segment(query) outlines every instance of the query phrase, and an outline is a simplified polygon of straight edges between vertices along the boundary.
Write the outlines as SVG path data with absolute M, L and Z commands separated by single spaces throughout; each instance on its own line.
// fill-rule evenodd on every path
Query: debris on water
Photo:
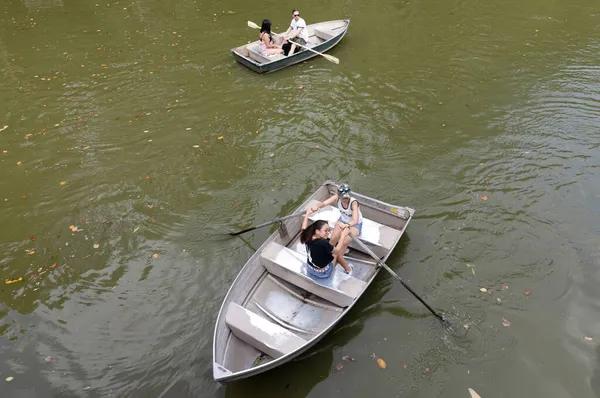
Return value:
M 584 340 L 588 341 L 592 341 L 594 339 L 591 337 L 586 336 L 585 335 Z
M 372 359 L 377 359 L 377 357 L 375 353 L 371 353 L 370 356 Z
M 4 131 L 5 130 L 10 126 L 6 125 L 4 127 L 0 128 L 0 132 Z
M 503 317 L 502 323 L 504 327 L 509 327 L 511 325 L 510 321 L 504 318 Z
M 471 327 L 471 324 L 467 323 L 462 326 L 467 330 Z
M 524 294 L 526 295 L 524 296 L 529 296 L 531 294 L 530 290 L 526 290 Z
M 407 365 L 405 364 L 403 364 L 403 368 L 406 369 L 407 369 Z
M 387 366 L 385 362 L 382 358 L 377 358 L 377 362 L 378 366 L 382 369 L 386 369 Z
M 45 359 L 46 362 L 48 362 L 52 361 L 52 357 L 51 356 L 47 356 Z
M 481 289 L 480 287 L 480 291 L 484 293 L 486 293 L 489 291 L 487 289 L 482 287 Z
M 5 379 L 7 382 L 12 382 L 10 381 L 14 380 L 14 377 L 10 376 Z
M 496 302 L 501 303 L 502 301 L 500 297 L 499 297 L 495 299 L 498 301 Z
M 343 364 L 338 362 L 335 367 L 336 370 L 339 371 L 342 369 L 343 369 Z
M 90 386 L 86 386 L 86 388 L 85 386 L 83 390 L 86 391 L 90 390 L 92 388 Z
M 508 285 L 503 284 L 501 288 L 503 290 L 508 290 Z
M 489 198 L 485 195 L 481 195 L 481 199 L 485 201 L 489 200 L 487 199 Z
M 344 355 L 342 358 L 342 360 L 347 361 L 355 361 L 355 359 L 347 355 Z
M 424 373 L 429 373 L 430 371 L 429 367 L 427 367 L 424 369 Z
M 151 256 L 155 259 L 159 258 L 159 254 L 157 253 L 155 253 Z
M 17 278 L 19 279 L 9 280 L 5 281 L 5 284 L 13 284 L 21 281 L 24 279 L 21 277 Z
M 98 244 L 94 244 L 93 247 L 95 249 L 97 249 L 101 246 Z

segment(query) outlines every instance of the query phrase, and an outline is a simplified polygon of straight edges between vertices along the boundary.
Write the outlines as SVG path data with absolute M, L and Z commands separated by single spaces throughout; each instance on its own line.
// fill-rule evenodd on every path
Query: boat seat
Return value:
M 363 216 L 363 226 L 359 239 L 369 247 L 377 256 L 381 258 L 385 256 L 390 252 L 401 235 L 401 231 L 395 229 L 378 223 L 368 219 Z M 309 218 L 312 221 L 323 220 L 327 221 L 332 229 L 341 215 L 337 207 L 327 206 L 321 209 L 317 212 L 310 215 Z M 363 251 L 353 240 L 349 246 L 359 251 Z M 314 207 L 320 202 L 316 200 L 311 200 L 307 207 Z
M 267 57 L 267 56 L 262 55 L 259 51 L 258 46 L 254 45 L 249 45 L 245 48 L 247 48 L 249 55 L 250 58 L 258 62 L 259 63 L 268 63 L 281 58 L 284 56 L 282 55 L 276 55 Z
M 258 315 L 235 303 L 230 303 L 226 315 L 226 323 L 235 336 L 273 358 L 278 358 L 297 350 L 304 345 L 307 341 L 286 329 L 265 319 Z
M 306 256 L 279 244 L 275 242 L 271 242 L 262 250 L 260 258 L 261 263 L 270 273 L 299 287 L 313 294 L 341 307 L 349 306 L 359 295 L 364 290 L 366 283 L 344 272 L 342 268 L 337 266 L 331 277 L 322 279 L 312 278 L 307 272 Z
M 315 35 L 326 41 L 336 36 L 336 35 L 333 31 L 324 29 L 320 29 L 316 28 L 313 30 Z

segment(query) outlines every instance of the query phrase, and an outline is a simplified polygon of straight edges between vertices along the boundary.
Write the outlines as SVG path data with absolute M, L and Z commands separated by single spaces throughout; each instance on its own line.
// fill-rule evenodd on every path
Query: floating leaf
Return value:
M 407 365 L 405 364 L 403 364 L 403 368 L 406 369 L 407 367 Z
M 36 241 L 36 237 L 32 236 L 30 237 L 30 241 Z
M 21 281 L 24 279 L 21 277 L 17 278 L 19 279 L 9 280 L 5 281 L 5 284 L 13 284 Z
M 150 178 L 149 174 L 148 176 L 147 174 L 145 177 L 145 180 L 149 180 Z
M 335 367 L 336 370 L 339 371 L 342 369 L 343 369 L 343 364 L 338 362 Z
M 424 373 L 429 373 L 430 371 L 429 367 L 427 367 L 424 369 Z
M 7 382 L 12 382 L 10 381 L 14 380 L 14 377 L 10 376 L 5 379 Z
M 496 300 L 498 303 L 501 303 L 502 301 L 500 297 L 497 297 Z
M 489 200 L 487 199 L 489 198 L 485 195 L 481 195 L 481 199 L 485 201 Z
M 531 294 L 530 290 L 526 290 L 524 294 L 527 296 L 529 296 Z
M 488 290 L 487 289 L 482 287 L 481 289 L 480 287 L 480 291 L 484 293 L 488 292 Z
M 18 166 L 22 166 L 23 164 L 23 162 L 22 161 L 18 161 L 17 164 Z
M 19 199 L 22 200 L 26 199 L 28 197 L 24 195 L 25 196 L 20 196 Z
M 185 131 L 188 131 L 193 130 L 191 129 L 193 128 L 189 127 L 185 129 L 187 130 Z
M 30 250 L 26 250 L 29 255 L 34 255 L 36 252 L 36 250 L 32 249 Z
M 591 337 L 586 336 L 585 335 L 584 340 L 588 341 L 592 341 L 594 339 Z
M 50 362 L 52 359 L 52 357 L 51 356 L 47 356 L 45 359 L 46 362 Z
M 159 254 L 157 253 L 155 253 L 151 256 L 155 259 L 159 258 Z
M 193 145 L 193 148 L 198 148 L 201 146 L 199 145 Z
M 382 369 L 386 369 L 387 366 L 385 362 L 382 358 L 377 358 L 377 361 L 376 359 L 378 366 Z
M 508 285 L 504 285 L 506 284 L 502 285 L 501 289 L 504 290 L 508 290 Z
M 223 139 L 223 136 L 220 136 L 216 139 L 221 140 Z
M 504 318 L 503 317 L 502 323 L 504 327 L 509 327 L 511 325 L 510 321 Z
M 94 244 L 93 247 L 95 249 L 97 249 L 101 246 L 98 244 Z
M 49 267 L 54 268 L 58 265 L 55 263 L 54 263 Z
M 67 183 L 67 181 L 61 181 L 60 183 L 61 187 L 62 185 L 66 185 Z
M 0 128 L 0 132 L 3 131 L 9 127 L 8 125 L 3 126 L 5 127 Z
M 471 268 L 472 273 L 475 277 L 475 273 L 474 268 Z

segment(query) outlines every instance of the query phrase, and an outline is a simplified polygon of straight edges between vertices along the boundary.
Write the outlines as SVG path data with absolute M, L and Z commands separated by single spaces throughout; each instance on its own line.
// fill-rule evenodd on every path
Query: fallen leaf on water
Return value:
M 407 365 L 405 364 L 403 364 L 403 368 L 406 369 L 407 367 Z
M 49 267 L 54 268 L 58 265 L 55 263 L 54 263 Z
M 66 185 L 67 183 L 67 181 L 62 181 L 61 180 L 60 185 Z
M 467 330 L 472 326 L 468 323 L 463 325 L 466 330 Z
M 148 176 L 147 174 L 145 177 L 145 180 L 149 180 L 150 178 L 149 174 Z
M 95 249 L 97 249 L 101 246 L 98 244 L 94 244 L 93 247 Z
M 430 371 L 430 370 L 428 367 L 424 369 L 424 373 L 429 373 Z
M 30 137 L 34 134 L 29 133 L 24 136 L 26 137 Z
M 336 370 L 339 371 L 343 368 L 343 364 L 342 364 L 338 362 L 335 367 Z
M 0 128 L 0 132 L 3 131 L 9 127 L 8 125 L 3 126 L 5 127 Z
M 36 250 L 32 249 L 30 250 L 26 250 L 29 255 L 34 255 L 36 252 Z
M 471 268 L 472 273 L 475 277 L 475 273 L 474 268 Z
M 74 225 L 70 225 L 69 228 L 71 231 L 75 232 L 79 230 L 78 227 L 77 227 Z
M 504 290 L 508 290 L 508 285 L 502 285 L 501 289 Z
M 50 362 L 52 359 L 52 357 L 51 356 L 47 356 L 45 359 L 46 362 Z
M 7 382 L 12 382 L 10 381 L 14 380 L 14 377 L 10 376 L 5 379 Z
M 220 136 L 216 139 L 221 140 L 223 139 L 223 136 Z
M 21 277 L 17 278 L 19 279 L 9 280 L 5 281 L 5 284 L 13 284 L 21 281 L 24 279 Z
M 485 201 L 489 199 L 488 198 L 486 195 L 481 195 L 481 199 Z
M 511 325 L 510 321 L 504 318 L 503 317 L 502 323 L 504 327 L 509 327 Z
M 378 366 L 382 369 L 386 369 L 387 366 L 385 362 L 382 358 L 377 358 L 377 361 L 376 359 Z
M 198 148 L 201 146 L 197 145 L 193 145 L 193 148 Z
M 300 85 L 299 88 L 302 89 L 304 88 L 304 85 Z
M 156 259 L 160 256 L 159 255 L 158 253 L 154 253 L 152 257 L 155 259 Z
M 31 276 L 30 274 L 29 280 L 31 280 L 37 278 L 37 275 L 36 274 L 32 274 Z
M 19 199 L 22 200 L 26 199 L 28 197 L 24 195 L 25 196 L 20 196 Z
M 484 293 L 486 293 L 488 290 L 485 288 L 480 288 L 480 291 Z
M 472 389 L 470 387 L 468 390 L 471 396 L 471 398 L 481 398 L 479 394 Z
M 30 237 L 30 241 L 36 241 L 36 237 L 32 236 Z
M 584 340 L 588 341 L 592 341 L 594 339 L 591 337 L 586 336 L 585 335 Z
M 499 297 L 495 299 L 498 301 L 496 302 L 501 303 L 502 301 L 500 297 Z
M 530 290 L 526 290 L 524 294 L 527 296 L 529 296 L 531 294 Z
M 22 166 L 23 164 L 23 162 L 22 161 L 18 161 L 17 164 L 18 166 Z
M 185 131 L 189 131 L 193 128 L 189 127 L 185 129 L 187 130 Z

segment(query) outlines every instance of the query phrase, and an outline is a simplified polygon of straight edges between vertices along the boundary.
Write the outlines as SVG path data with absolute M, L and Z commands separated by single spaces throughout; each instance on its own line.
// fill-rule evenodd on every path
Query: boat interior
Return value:
M 307 30 L 309 37 L 307 47 L 312 48 L 317 46 L 327 41 L 340 34 L 343 30 L 347 28 L 347 23 L 344 21 L 330 21 L 311 25 L 307 25 Z M 262 64 L 271 62 L 287 57 L 282 54 L 264 55 L 260 53 L 259 48 L 260 41 L 259 40 L 236 48 L 234 51 L 240 55 L 250 59 L 257 64 Z M 274 43 L 280 45 L 283 39 L 280 36 L 273 34 L 272 36 Z
M 267 240 L 243 268 L 227 296 L 220 313 L 215 332 L 215 378 L 261 366 L 298 350 L 314 338 L 334 325 L 348 307 L 363 293 L 379 270 L 377 264 L 369 255 L 362 252 L 353 243 L 346 258 L 353 267 L 351 274 L 346 274 L 341 266 L 337 265 L 332 276 L 325 279 L 316 278 L 307 273 L 306 254 L 304 245 L 300 243 L 301 216 L 285 221 Z M 401 207 L 395 207 L 358 194 L 353 194 L 359 201 L 363 219 L 363 227 L 359 239 L 385 261 L 398 242 L 414 211 Z M 299 209 L 298 213 L 325 200 L 336 192 L 337 186 L 332 183 L 321 186 Z M 337 207 L 327 206 L 310 216 L 310 221 L 327 220 L 332 229 L 340 215 Z

